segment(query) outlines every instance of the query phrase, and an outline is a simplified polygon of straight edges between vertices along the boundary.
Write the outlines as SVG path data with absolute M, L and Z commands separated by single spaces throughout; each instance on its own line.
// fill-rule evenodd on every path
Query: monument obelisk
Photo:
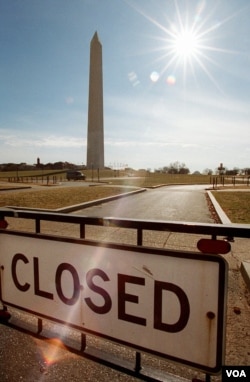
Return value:
M 103 89 L 102 66 L 102 46 L 96 31 L 90 43 L 90 58 L 89 81 L 89 92 L 88 115 L 87 151 L 87 168 L 92 169 L 104 169 L 104 140 L 103 117 Z

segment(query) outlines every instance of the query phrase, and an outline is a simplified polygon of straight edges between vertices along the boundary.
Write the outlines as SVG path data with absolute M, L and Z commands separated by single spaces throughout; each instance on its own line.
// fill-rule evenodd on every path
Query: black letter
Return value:
M 135 323 L 141 325 L 146 326 L 146 319 L 128 314 L 126 312 L 125 305 L 126 301 L 127 301 L 138 304 L 139 300 L 138 296 L 130 294 L 125 293 L 125 287 L 126 283 L 129 283 L 139 285 L 145 285 L 145 279 L 143 278 L 128 275 L 118 274 L 118 319 L 126 321 Z
M 76 270 L 71 264 L 65 263 L 63 263 L 58 266 L 56 273 L 55 281 L 56 283 L 56 288 L 58 295 L 63 302 L 68 305 L 74 305 L 77 301 L 79 297 L 80 291 L 80 281 Z M 74 285 L 73 290 L 73 294 L 71 298 L 68 298 L 63 294 L 61 284 L 61 278 L 63 270 L 67 270 L 71 273 L 73 280 Z
M 155 280 L 154 303 L 154 328 L 160 330 L 173 333 L 183 330 L 187 323 L 189 318 L 190 312 L 190 308 L 188 299 L 184 291 L 179 287 L 171 283 L 156 281 Z M 162 290 L 167 290 L 171 292 L 175 293 L 179 300 L 181 309 L 180 314 L 180 318 L 176 323 L 172 324 L 162 323 Z
M 29 263 L 28 259 L 22 254 L 18 253 L 13 257 L 12 264 L 12 276 L 14 283 L 17 288 L 18 289 L 24 292 L 28 290 L 30 288 L 30 284 L 26 283 L 23 285 L 20 284 L 17 278 L 16 272 L 16 268 L 17 262 L 18 260 L 22 260 L 25 264 Z
M 53 294 L 45 291 L 40 290 L 39 287 L 39 267 L 38 258 L 35 257 L 33 260 L 34 262 L 34 287 L 35 295 L 36 295 L 49 299 L 53 300 Z
M 104 282 L 105 281 L 109 281 L 109 279 L 105 272 L 99 269 L 93 269 L 89 271 L 88 271 L 86 276 L 86 280 L 87 284 L 91 290 L 99 294 L 103 297 L 104 301 L 105 302 L 103 306 L 97 306 L 92 302 L 90 298 L 85 298 L 86 303 L 89 307 L 92 310 L 96 313 L 100 314 L 104 314 L 108 313 L 111 309 L 112 305 L 112 301 L 109 295 L 105 290 L 98 286 L 93 283 L 93 280 L 94 276 L 98 276 L 102 278 Z

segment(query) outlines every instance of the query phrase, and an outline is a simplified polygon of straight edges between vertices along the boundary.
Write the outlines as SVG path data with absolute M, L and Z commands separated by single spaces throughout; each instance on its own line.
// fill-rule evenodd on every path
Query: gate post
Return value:
M 0 322 L 4 322 L 5 323 L 11 318 L 11 314 L 8 312 L 7 307 L 3 305 L 2 309 L 0 309 Z M 4 216 L 0 215 L 0 229 L 5 229 L 8 227 L 8 223 L 4 218 Z M 1 290 L 2 284 L 2 278 L 1 278 L 4 268 L 5 267 L 1 266 L 0 271 L 0 297 L 2 301 L 2 288 Z

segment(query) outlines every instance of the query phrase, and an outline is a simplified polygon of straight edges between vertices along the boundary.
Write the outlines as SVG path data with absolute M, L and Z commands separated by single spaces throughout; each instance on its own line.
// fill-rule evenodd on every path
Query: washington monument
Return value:
M 102 46 L 96 31 L 90 43 L 90 58 L 89 81 L 89 93 L 88 116 L 87 150 L 87 168 L 92 169 L 104 169 L 104 142 L 103 119 L 103 90 L 102 67 Z

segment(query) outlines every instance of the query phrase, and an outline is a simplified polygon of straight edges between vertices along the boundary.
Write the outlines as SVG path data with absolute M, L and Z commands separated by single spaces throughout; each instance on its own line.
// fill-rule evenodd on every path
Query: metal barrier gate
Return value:
M 205 373 L 207 382 L 210 376 L 219 372 L 223 364 L 224 324 L 227 278 L 227 265 L 220 255 L 230 252 L 230 243 L 235 237 L 250 238 L 250 228 L 246 225 L 226 225 L 185 222 L 151 221 L 111 218 L 103 218 L 47 212 L 0 209 L 0 250 L 5 255 L 0 256 L 1 277 L 0 282 L 0 296 L 3 307 L 0 318 L 7 325 L 17 328 L 11 321 L 7 306 L 13 307 L 38 316 L 36 332 L 31 334 L 43 339 L 43 320 L 48 319 L 71 327 L 81 331 L 81 350 L 69 349 L 88 358 L 143 380 L 150 381 L 164 381 L 164 375 L 155 371 L 145 372 L 141 363 L 141 351 L 197 368 Z M 199 277 L 204 278 L 204 270 L 214 280 L 217 296 L 213 296 L 210 310 L 206 314 L 206 318 L 210 323 L 210 329 L 214 324 L 214 343 L 209 344 L 208 353 L 216 351 L 215 359 L 210 355 L 209 362 L 199 358 L 193 361 L 179 354 L 177 349 L 173 354 L 160 345 L 162 335 L 182 336 L 188 322 L 196 322 L 199 312 L 193 313 L 191 292 L 185 287 L 190 284 L 189 276 L 177 278 L 171 279 L 174 269 L 188 269 L 194 266 Z M 209 237 L 200 239 L 197 244 L 199 251 L 195 252 L 174 251 L 143 246 L 143 235 L 144 231 L 155 231 L 205 235 Z M 132 369 L 120 361 L 118 365 L 110 359 L 99 358 L 93 353 L 89 354 L 86 348 L 86 336 L 90 333 L 135 349 L 135 363 Z M 39 273 L 43 265 L 43 256 L 39 256 L 38 248 L 33 259 L 33 268 L 29 268 L 31 263 L 31 257 L 15 248 L 38 246 L 38 239 L 44 248 L 53 248 L 53 260 L 49 259 L 55 269 L 56 291 L 58 300 L 61 304 L 58 314 L 50 314 L 55 292 L 43 290 L 41 285 L 43 277 Z M 85 227 L 90 226 L 116 227 L 137 230 L 136 246 L 102 242 L 87 239 Z M 41 229 L 41 221 L 75 224 L 79 226 L 79 238 L 42 234 Z M 105 252 L 105 262 L 100 259 L 100 267 L 92 268 L 85 272 L 86 285 L 82 286 L 78 272 L 80 251 L 86 258 L 93 255 L 93 249 L 102 248 Z M 114 323 L 117 317 L 110 315 L 114 304 L 110 290 L 96 284 L 96 277 L 106 286 L 107 281 L 112 282 L 112 268 L 116 269 L 115 278 L 117 282 L 117 306 L 114 310 L 118 311 L 119 329 L 107 329 L 109 319 Z M 34 220 L 34 232 L 29 233 L 7 229 L 6 217 Z M 163 295 L 168 292 L 175 296 L 175 301 L 170 302 L 174 312 L 178 304 L 179 314 L 172 318 L 172 323 L 166 323 L 163 318 L 166 308 L 163 302 Z M 30 278 L 24 279 L 19 274 L 18 268 L 34 272 L 34 294 L 45 301 L 42 308 L 35 309 L 36 301 L 32 295 Z M 69 322 L 62 321 L 60 316 L 80 301 L 81 305 L 76 316 Z M 146 300 L 146 294 L 152 297 L 153 315 L 149 318 L 145 309 L 139 311 L 139 302 Z M 133 338 L 124 337 L 123 333 L 125 326 L 120 325 L 121 321 L 130 327 L 137 325 Z M 103 331 L 97 332 L 91 321 L 94 321 L 95 314 L 102 317 Z M 167 281 L 163 277 L 162 270 L 167 262 L 173 267 Z M 93 312 L 90 321 L 81 306 L 83 299 L 88 309 Z M 70 247 L 71 259 L 74 255 L 75 263 L 70 264 L 66 252 Z M 83 298 L 82 293 L 87 287 L 93 295 Z M 149 334 L 148 344 L 142 341 L 146 329 Z M 72 292 L 68 295 L 64 283 L 71 286 Z M 56 252 L 60 253 L 62 259 L 56 263 Z M 133 274 L 125 274 L 126 268 L 135 270 Z M 138 310 L 127 311 L 127 305 L 138 308 Z M 149 282 L 153 285 L 153 292 L 147 290 Z M 195 297 L 195 301 L 205 298 L 202 294 Z M 128 292 L 130 284 L 137 292 Z M 148 322 L 152 324 L 153 328 L 147 329 Z M 16 300 L 22 298 L 22 306 Z M 140 339 L 136 339 L 137 329 Z M 96 296 L 100 297 L 97 304 Z M 144 288 L 147 292 L 141 292 Z M 168 272 L 164 269 L 164 274 Z

